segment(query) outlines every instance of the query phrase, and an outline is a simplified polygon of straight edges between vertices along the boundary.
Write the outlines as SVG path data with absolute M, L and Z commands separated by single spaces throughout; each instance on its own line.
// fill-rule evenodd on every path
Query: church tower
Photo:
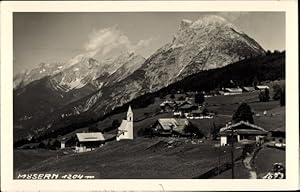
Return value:
M 128 109 L 127 116 L 127 127 L 128 135 L 128 139 L 133 139 L 133 114 L 130 104 Z
M 133 113 L 131 107 L 132 106 L 129 106 L 127 114 L 126 120 L 122 120 L 122 122 L 119 128 L 118 127 L 117 138 L 116 136 L 117 141 L 125 139 L 133 140 Z

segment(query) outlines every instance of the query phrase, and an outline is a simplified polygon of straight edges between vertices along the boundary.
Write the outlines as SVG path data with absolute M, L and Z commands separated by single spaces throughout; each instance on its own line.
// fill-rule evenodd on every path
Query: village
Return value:
M 158 101 L 146 108 L 151 111 L 145 112 L 140 111 L 146 109 L 134 109 L 129 105 L 124 119 L 124 113 L 115 115 L 118 118 L 112 117 L 90 127 L 77 130 L 66 135 L 61 135 L 51 144 L 51 140 L 45 141 L 46 143 L 40 143 L 35 146 L 31 144 L 22 146 L 22 149 L 39 148 L 45 148 L 50 145 L 54 146 L 54 150 L 62 152 L 63 155 L 78 154 L 100 153 L 107 147 L 113 147 L 114 143 L 130 145 L 130 141 L 135 142 L 143 140 L 147 141 L 151 140 L 147 149 L 155 147 L 154 153 L 158 146 L 169 150 L 174 149 L 183 144 L 206 147 L 208 147 L 215 151 L 215 155 L 214 160 L 221 157 L 220 153 L 224 152 L 227 159 L 224 164 L 218 160 L 217 165 L 204 173 L 198 178 L 204 178 L 221 175 L 230 178 L 238 177 L 234 172 L 228 173 L 236 167 L 237 171 L 241 165 L 249 172 L 252 178 L 263 178 L 267 179 L 284 178 L 284 155 L 278 163 L 276 158 L 274 163 L 268 162 L 268 169 L 258 175 L 254 170 L 256 169 L 253 162 L 259 151 L 269 150 L 270 149 L 280 151 L 280 155 L 285 149 L 285 130 L 284 125 L 275 126 L 262 123 L 258 125 L 251 120 L 253 115 L 254 120 L 268 118 L 278 118 L 267 107 L 260 112 L 250 109 L 251 114 L 251 118 L 245 120 L 240 113 L 234 122 L 231 114 L 227 112 L 222 114 L 217 110 L 213 110 L 227 105 L 229 100 L 244 100 L 247 102 L 235 102 L 235 111 L 239 107 L 254 103 L 262 104 L 269 103 L 273 106 L 280 105 L 278 101 L 264 102 L 261 95 L 266 92 L 272 96 L 273 92 L 271 85 L 260 85 L 253 87 L 222 88 L 218 93 L 210 94 L 203 92 L 192 92 L 180 93 L 179 91 L 162 98 L 157 98 Z M 109 129 L 101 129 L 101 127 L 107 127 L 107 121 L 113 124 Z M 227 104 L 223 104 L 217 99 L 221 98 Z M 121 122 L 115 119 L 122 119 Z

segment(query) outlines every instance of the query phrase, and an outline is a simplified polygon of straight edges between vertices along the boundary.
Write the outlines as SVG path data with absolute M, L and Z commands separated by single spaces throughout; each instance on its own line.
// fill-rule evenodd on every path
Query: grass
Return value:
M 240 160 L 241 161 L 236 162 L 234 168 L 234 178 L 237 179 L 248 179 L 250 176 L 249 172 L 245 167 L 243 164 L 244 163 Z M 232 169 L 230 169 L 220 174 L 215 177 L 211 178 L 214 179 L 231 179 L 232 177 Z
M 145 108 L 133 109 L 134 115 L 134 129 L 135 139 L 132 141 L 110 142 L 95 151 L 81 154 L 65 154 L 61 151 L 33 150 L 14 150 L 14 169 L 16 172 L 21 171 L 56 172 L 99 172 L 98 178 L 192 178 L 198 176 L 215 167 L 220 163 L 224 163 L 230 160 L 229 152 L 220 154 L 222 158 L 218 158 L 219 152 L 214 146 L 218 141 L 203 140 L 204 143 L 195 144 L 187 143 L 183 140 L 178 143 L 180 143 L 177 147 L 169 148 L 164 145 L 168 138 L 153 138 L 153 139 L 138 137 L 139 131 L 150 126 L 159 118 L 168 117 L 172 117 L 172 113 L 157 113 L 160 109 L 160 104 L 164 99 L 156 98 L 154 103 Z M 212 119 L 207 119 L 191 120 L 205 135 L 209 135 L 210 131 L 214 124 L 219 128 L 225 126 L 226 122 L 230 121 L 234 112 L 242 102 L 248 103 L 253 111 L 260 116 L 254 115 L 254 120 L 256 124 L 268 130 L 276 128 L 281 128 L 285 129 L 285 107 L 280 107 L 279 101 L 259 102 L 258 97 L 259 92 L 252 92 L 239 95 L 208 97 L 205 102 L 208 103 L 208 110 L 217 112 L 217 115 Z M 257 172 L 260 177 L 266 173 L 271 167 L 274 162 L 285 161 L 284 156 L 285 152 L 277 149 L 264 148 L 259 152 L 255 161 Z M 120 121 L 125 117 L 126 113 L 120 113 L 107 118 L 95 125 L 102 130 L 111 126 L 113 120 L 117 119 Z M 235 172 L 236 178 L 249 178 L 249 173 L 240 160 L 235 166 Z M 222 173 L 214 178 L 231 178 L 231 169 Z M 72 135 L 79 131 L 86 131 L 89 127 L 84 127 L 66 135 L 67 136 Z M 112 130 L 108 133 L 116 133 L 116 130 Z M 262 115 L 266 109 L 267 115 Z
M 55 158 L 56 154 L 51 152 L 47 155 L 43 153 L 44 160 L 42 162 L 40 156 L 35 156 L 41 151 L 33 150 L 28 150 L 24 151 L 18 150 L 15 151 L 15 156 L 28 158 L 30 162 L 36 162 L 34 164 L 21 167 L 16 165 L 15 172 L 82 172 L 99 172 L 98 178 L 159 178 L 192 178 L 201 174 L 218 165 L 218 156 L 219 152 L 211 141 L 197 144 L 186 143 L 183 139 L 176 140 L 177 146 L 171 148 L 167 147 L 168 138 L 156 138 L 152 139 L 138 138 L 132 141 L 112 142 L 94 151 L 78 154 L 71 154 L 59 156 L 58 159 Z M 228 153 L 220 153 L 220 159 L 222 163 L 231 160 L 227 149 Z M 240 155 L 240 150 L 235 153 Z
M 285 151 L 283 150 L 272 148 L 264 147 L 266 148 L 263 148 L 259 151 L 254 160 L 254 166 L 255 166 L 258 177 L 258 178 L 262 178 L 263 176 L 267 174 L 267 172 L 271 170 L 274 163 L 283 163 L 284 166 L 285 164 Z

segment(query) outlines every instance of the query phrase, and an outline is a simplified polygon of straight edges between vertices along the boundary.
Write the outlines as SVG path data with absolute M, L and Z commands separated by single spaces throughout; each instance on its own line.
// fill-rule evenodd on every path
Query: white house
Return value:
M 226 126 L 226 127 L 221 128 L 219 134 L 221 137 L 220 142 L 221 146 L 227 145 L 229 143 L 233 140 L 233 142 L 247 143 L 248 142 L 254 141 L 257 143 L 261 143 L 264 136 L 266 136 L 268 132 L 262 128 L 256 125 L 243 121 L 241 121 L 235 124 L 227 125 Z M 233 137 L 232 135 L 233 132 Z
M 122 120 L 122 122 L 118 129 L 117 135 L 116 138 L 117 141 L 128 139 L 126 140 L 133 140 L 133 113 L 131 107 L 132 106 L 129 106 L 127 114 L 127 116 L 126 120 Z
M 64 137 L 61 141 L 61 149 L 64 149 L 65 147 L 65 145 L 66 141 Z

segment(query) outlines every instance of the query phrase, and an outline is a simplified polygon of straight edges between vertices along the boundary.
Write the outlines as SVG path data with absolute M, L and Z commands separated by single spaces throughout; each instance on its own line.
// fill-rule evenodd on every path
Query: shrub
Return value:
M 243 121 L 248 122 L 253 124 L 254 123 L 253 116 L 253 112 L 251 110 L 250 106 L 247 104 L 246 103 L 242 103 L 238 108 L 236 112 L 234 113 L 233 118 L 232 117 L 233 122 L 238 122 Z
M 273 99 L 275 100 L 279 100 L 281 96 L 282 89 L 281 89 L 280 85 L 276 84 L 273 86 Z

